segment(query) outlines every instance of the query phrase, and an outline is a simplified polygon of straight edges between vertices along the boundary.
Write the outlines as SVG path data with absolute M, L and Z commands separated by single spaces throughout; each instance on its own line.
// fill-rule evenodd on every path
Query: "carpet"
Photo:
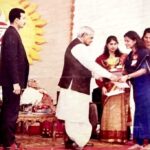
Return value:
M 53 142 L 51 138 L 43 138 L 40 136 L 34 136 L 22 135 L 18 135 L 16 136 L 17 142 L 18 142 L 22 143 L 25 149 L 26 150 L 62 150 L 66 149 L 64 147 L 63 139 L 61 138 L 57 138 L 54 144 L 54 142 Z M 127 150 L 129 146 L 130 147 L 133 143 L 132 142 L 128 142 L 128 143 L 123 145 L 119 144 L 113 144 L 101 142 L 98 140 L 89 140 L 95 145 L 92 147 L 89 146 L 84 148 L 84 150 Z M 2 148 L 0 148 L 0 150 L 2 150 Z

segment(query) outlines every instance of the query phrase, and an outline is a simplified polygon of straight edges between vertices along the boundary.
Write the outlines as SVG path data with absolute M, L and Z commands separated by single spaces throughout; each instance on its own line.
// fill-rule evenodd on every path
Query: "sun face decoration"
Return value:
M 4 32 L 5 29 L 6 31 L 6 25 L 8 28 L 9 23 L 8 18 L 8 14 L 11 9 L 15 7 L 21 8 L 25 10 L 26 14 L 26 26 L 22 29 L 21 30 L 21 34 L 22 40 L 24 44 L 28 59 L 30 64 L 33 64 L 34 59 L 35 60 L 37 61 L 41 59 L 39 53 L 39 52 L 42 48 L 41 45 L 45 43 L 46 43 L 46 41 L 43 36 L 44 32 L 43 27 L 47 24 L 46 20 L 42 19 L 40 15 L 36 12 L 37 6 L 35 3 L 31 3 L 27 0 L 11 0 L 13 1 L 7 0 L 0 0 L 0 38 L 0 40 Z

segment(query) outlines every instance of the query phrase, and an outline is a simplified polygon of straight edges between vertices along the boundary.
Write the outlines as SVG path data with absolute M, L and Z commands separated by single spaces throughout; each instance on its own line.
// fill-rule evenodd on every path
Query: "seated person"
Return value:
M 37 81 L 33 79 L 30 79 L 28 82 L 27 88 L 24 91 L 21 97 L 21 99 L 20 104 L 26 106 L 30 106 L 26 108 L 26 111 L 28 111 L 28 109 L 32 109 L 32 111 L 37 112 L 41 112 L 45 111 L 48 112 L 50 111 L 51 113 L 55 113 L 55 106 L 53 105 L 53 101 L 52 99 L 47 92 L 47 91 L 42 88 L 39 87 Z M 30 107 L 33 106 L 32 108 Z

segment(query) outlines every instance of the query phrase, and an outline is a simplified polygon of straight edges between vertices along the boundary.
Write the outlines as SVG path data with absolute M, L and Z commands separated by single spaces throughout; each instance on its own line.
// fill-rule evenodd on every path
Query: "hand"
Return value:
M 128 78 L 128 75 L 123 75 L 125 76 L 120 77 L 119 82 L 126 82 Z
M 110 76 L 110 80 L 111 80 L 115 82 L 119 80 L 119 77 L 115 75 L 112 74 L 111 78 Z
M 17 84 L 13 84 L 13 93 L 15 93 L 17 95 L 21 94 L 21 88 L 19 84 L 20 83 L 15 83 Z

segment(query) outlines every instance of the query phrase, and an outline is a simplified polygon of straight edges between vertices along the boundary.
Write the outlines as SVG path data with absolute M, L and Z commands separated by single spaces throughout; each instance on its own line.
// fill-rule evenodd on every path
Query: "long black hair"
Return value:
M 135 46 L 137 55 L 138 55 L 137 63 L 136 66 L 131 66 L 132 58 L 132 54 L 133 52 L 131 51 L 127 58 L 125 62 L 125 69 L 128 73 L 132 73 L 132 72 L 136 71 L 136 70 L 140 64 L 142 60 L 146 58 L 148 56 L 149 58 L 149 54 L 145 46 L 143 41 L 138 34 L 134 31 L 127 31 L 129 32 L 125 33 L 124 37 L 128 37 L 129 38 L 132 40 L 136 41 Z
M 111 35 L 107 38 L 104 48 L 104 53 L 103 54 L 108 57 L 109 57 L 109 50 L 107 46 L 109 42 L 110 43 L 112 41 L 114 41 L 118 44 L 119 43 L 117 37 L 113 35 Z M 119 57 L 119 56 L 123 55 L 122 54 L 119 49 L 118 47 L 117 50 L 115 52 L 115 56 Z
M 131 39 L 132 40 L 136 41 L 135 46 L 135 47 L 137 51 L 141 49 L 145 49 L 146 48 L 143 41 L 137 33 L 138 32 L 133 31 L 129 31 L 123 35 L 125 36 L 123 37 L 127 37 Z

